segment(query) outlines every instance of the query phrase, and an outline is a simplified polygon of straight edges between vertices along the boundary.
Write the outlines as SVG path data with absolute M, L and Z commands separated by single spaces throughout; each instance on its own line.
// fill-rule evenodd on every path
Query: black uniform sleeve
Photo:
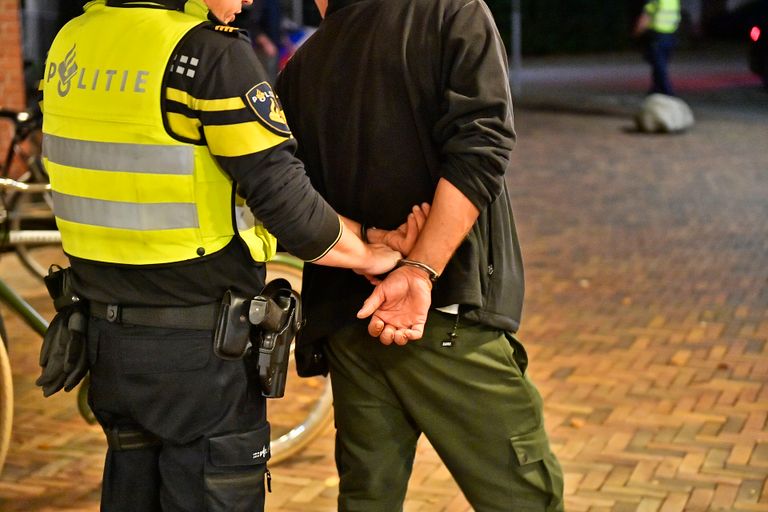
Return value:
M 282 247 L 298 257 L 310 261 L 322 256 L 339 240 L 341 227 L 338 215 L 312 187 L 301 162 L 294 156 L 296 144 L 285 122 L 280 105 L 248 40 L 235 32 L 204 26 L 195 30 L 180 44 L 171 60 L 166 83 L 165 114 L 168 131 L 183 141 L 207 145 L 212 155 L 237 184 L 238 191 L 254 214 L 279 241 Z
M 482 2 L 473 0 L 464 4 L 446 20 L 441 66 L 444 89 L 442 109 L 444 113 L 434 126 L 433 135 L 441 146 L 443 159 L 442 176 L 453 184 L 481 211 L 501 193 L 503 181 L 515 140 L 511 97 L 508 84 L 506 56 L 502 42 L 489 11 Z

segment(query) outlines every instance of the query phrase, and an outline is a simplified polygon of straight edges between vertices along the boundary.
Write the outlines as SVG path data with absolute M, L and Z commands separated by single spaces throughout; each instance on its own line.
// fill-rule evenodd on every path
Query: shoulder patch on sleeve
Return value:
M 211 24 L 207 26 L 212 30 L 219 33 L 228 35 L 234 37 L 240 37 L 241 33 L 245 34 L 242 30 L 237 27 L 227 25 L 215 24 Z
M 251 88 L 245 95 L 245 102 L 255 113 L 261 122 L 270 130 L 280 135 L 288 137 L 292 134 L 286 120 L 285 115 L 278 99 L 268 82 L 264 81 Z

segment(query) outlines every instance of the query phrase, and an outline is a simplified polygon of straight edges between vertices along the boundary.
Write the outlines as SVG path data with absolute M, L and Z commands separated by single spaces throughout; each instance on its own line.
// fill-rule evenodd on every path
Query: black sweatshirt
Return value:
M 461 304 L 462 316 L 509 332 L 518 330 L 523 298 L 523 274 L 519 247 L 504 177 L 515 138 L 504 48 L 487 6 L 481 0 L 332 0 L 321 26 L 294 56 L 278 79 L 277 89 L 299 147 L 297 154 L 304 162 L 312 183 L 339 213 L 374 227 L 393 229 L 403 222 L 413 205 L 432 201 L 438 179 L 445 178 L 463 192 L 482 213 L 433 288 L 433 307 Z M 300 341 L 311 343 L 356 318 L 355 314 L 372 289 L 365 279 L 348 270 L 306 265 L 302 293 L 308 322 Z

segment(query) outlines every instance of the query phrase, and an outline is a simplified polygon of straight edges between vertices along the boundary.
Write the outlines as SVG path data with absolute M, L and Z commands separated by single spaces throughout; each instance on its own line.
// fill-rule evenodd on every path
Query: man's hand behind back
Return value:
M 382 243 L 401 253 L 403 256 L 407 256 L 412 249 L 418 237 L 426 222 L 429 213 L 430 207 L 429 203 L 422 203 L 413 207 L 405 222 L 396 229 L 390 231 L 378 229 L 368 229 L 367 235 L 370 243 Z
M 393 342 L 399 345 L 404 345 L 410 341 L 417 340 L 422 337 L 431 301 L 431 292 L 432 284 L 425 272 L 414 267 L 404 266 L 393 270 L 374 290 L 357 315 L 358 319 L 372 316 L 368 329 L 370 336 L 378 337 L 382 344 L 388 345 Z

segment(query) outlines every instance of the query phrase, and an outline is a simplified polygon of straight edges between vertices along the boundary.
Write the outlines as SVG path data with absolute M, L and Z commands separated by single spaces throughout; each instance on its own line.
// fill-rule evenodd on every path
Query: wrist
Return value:
M 429 265 L 420 261 L 414 260 L 415 259 L 401 258 L 396 265 L 397 268 L 406 267 L 418 270 L 420 274 L 425 276 L 431 284 L 437 281 L 439 274 L 436 270 Z
M 423 283 L 423 286 L 431 292 L 434 283 L 430 279 L 428 273 L 421 269 L 415 267 L 405 266 L 401 266 L 394 269 L 391 273 L 398 273 L 410 283 Z

